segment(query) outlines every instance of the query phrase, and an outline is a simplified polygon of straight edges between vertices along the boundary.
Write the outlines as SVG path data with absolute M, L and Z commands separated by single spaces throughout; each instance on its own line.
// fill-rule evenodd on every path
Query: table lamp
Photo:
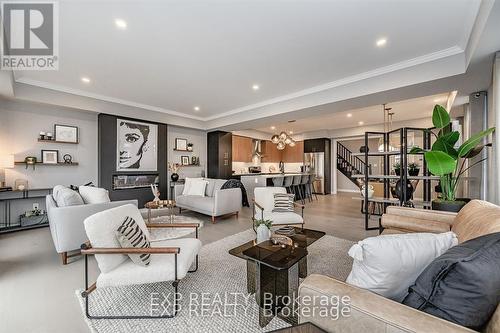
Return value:
M 10 154 L 6 155 L 0 155 L 0 191 L 8 191 L 13 189 L 10 187 L 6 187 L 5 180 L 5 171 L 4 169 L 10 168 L 14 168 L 14 155 Z

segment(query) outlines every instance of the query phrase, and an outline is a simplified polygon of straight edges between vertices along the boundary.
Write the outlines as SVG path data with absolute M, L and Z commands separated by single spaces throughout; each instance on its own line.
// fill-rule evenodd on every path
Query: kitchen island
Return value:
M 253 199 L 254 197 L 253 193 L 255 188 L 258 187 L 274 186 L 272 180 L 273 178 L 289 176 L 296 176 L 309 175 L 309 173 L 264 173 L 266 174 L 258 173 L 253 174 L 249 174 L 233 175 L 234 176 L 240 176 L 241 181 L 245 188 L 246 189 L 249 200 Z

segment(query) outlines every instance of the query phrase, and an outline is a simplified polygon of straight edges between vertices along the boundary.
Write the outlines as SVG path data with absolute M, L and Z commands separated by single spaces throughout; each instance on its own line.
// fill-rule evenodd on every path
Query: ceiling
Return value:
M 383 105 L 375 105 L 373 106 L 350 110 L 314 117 L 299 119 L 292 123 L 287 122 L 283 123 L 271 124 L 267 127 L 257 128 L 258 131 L 273 134 L 284 130 L 291 131 L 295 134 L 324 130 L 330 130 L 380 124 L 384 122 L 383 111 Z M 386 107 L 392 108 L 394 123 L 398 122 L 431 117 L 434 105 L 439 104 L 445 106 L 449 95 L 447 93 L 400 101 L 386 104 Z M 271 129 L 272 125 L 276 129 Z M 360 121 L 364 123 L 359 124 Z
M 407 0 L 351 1 L 276 0 L 262 1 L 249 0 L 117 1 L 62 0 L 59 9 L 60 62 L 58 71 L 27 71 L 14 73 L 16 82 L 72 94 L 207 121 L 232 114 L 252 116 L 250 110 L 264 105 L 272 107 L 276 102 L 386 73 L 449 58 L 464 53 L 480 7 L 480 0 L 450 0 L 428 1 Z M 445 66 L 442 61 L 435 70 L 449 70 L 445 74 L 465 72 L 466 66 L 462 56 L 459 64 Z M 420 69 L 420 81 L 438 78 Z M 114 21 L 118 18 L 127 22 L 127 29 L 118 29 Z M 388 38 L 385 47 L 376 47 L 375 42 L 381 38 Z M 369 123 L 371 112 L 360 110 Z M 341 115 L 335 125 L 346 126 Z M 304 122 L 304 129 L 316 121 L 312 119 Z M 81 82 L 81 77 L 89 77 L 90 83 Z M 261 88 L 255 91 L 251 88 L 256 83 Z

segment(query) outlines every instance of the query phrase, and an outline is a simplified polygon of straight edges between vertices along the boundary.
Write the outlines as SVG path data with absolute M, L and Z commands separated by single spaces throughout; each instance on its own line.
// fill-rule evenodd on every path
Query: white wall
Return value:
M 179 173 L 180 178 L 191 177 L 201 177 L 202 173 L 206 174 L 207 148 L 207 136 L 206 132 L 207 131 L 169 125 L 167 128 L 168 148 L 167 154 L 169 163 L 181 163 L 181 156 L 188 156 L 190 157 L 195 156 L 200 158 L 200 166 L 191 166 L 182 168 Z M 175 143 L 175 138 L 183 138 L 188 140 L 188 143 L 193 143 L 193 152 L 184 152 L 174 151 Z M 169 181 L 170 179 L 170 171 L 169 173 Z
M 49 166 L 37 165 L 35 171 L 30 166 L 27 170 L 24 165 L 16 165 L 14 169 L 7 169 L 5 173 L 7 185 L 13 186 L 16 179 L 27 179 L 29 188 L 49 188 L 59 184 L 68 185 L 73 184 L 78 185 L 89 182 L 97 183 L 98 175 L 97 152 L 97 113 L 91 113 L 65 108 L 12 100 L 0 100 L 0 154 L 15 154 L 15 161 L 23 161 L 26 156 L 34 156 L 41 161 L 41 149 L 59 150 L 60 161 L 65 153 L 72 155 L 73 161 L 78 162 L 79 166 Z M 80 144 L 75 145 L 71 144 L 41 143 L 37 141 L 40 131 L 53 132 L 55 124 L 73 125 L 79 127 Z

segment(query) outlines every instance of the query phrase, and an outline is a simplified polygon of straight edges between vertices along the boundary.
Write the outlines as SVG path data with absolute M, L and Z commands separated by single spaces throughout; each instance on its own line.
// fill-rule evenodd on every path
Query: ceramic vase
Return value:
M 257 227 L 256 231 L 257 235 L 257 243 L 261 243 L 262 242 L 270 239 L 271 233 L 271 232 L 266 225 L 262 224 L 261 224 Z

